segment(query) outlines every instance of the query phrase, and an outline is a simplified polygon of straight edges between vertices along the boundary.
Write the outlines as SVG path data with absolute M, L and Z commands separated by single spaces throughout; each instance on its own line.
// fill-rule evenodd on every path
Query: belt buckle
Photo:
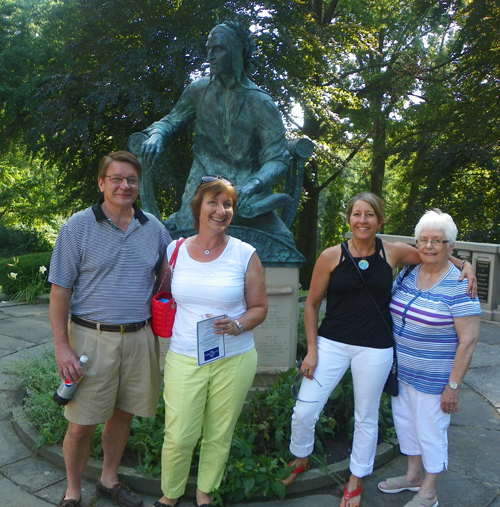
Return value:
M 121 334 L 125 334 L 126 333 L 125 329 L 125 325 L 120 325 L 120 332 Z

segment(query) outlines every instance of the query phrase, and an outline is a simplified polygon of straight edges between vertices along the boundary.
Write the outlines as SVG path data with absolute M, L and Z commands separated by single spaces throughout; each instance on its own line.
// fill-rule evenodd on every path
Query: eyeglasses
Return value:
M 308 401 L 302 400 L 298 398 L 298 383 L 305 377 L 300 372 L 295 376 L 294 381 L 291 387 L 291 394 L 294 399 L 305 403 L 316 403 L 319 401 Z M 313 379 L 317 382 L 320 387 L 322 387 L 322 386 L 319 382 L 314 376 Z
M 204 175 L 206 176 L 202 176 L 201 181 L 203 183 L 208 183 L 216 181 L 219 179 L 225 183 L 231 186 L 233 186 L 231 181 L 230 181 L 226 178 L 219 175 Z
M 441 246 L 446 243 L 449 243 L 449 240 L 435 239 L 430 240 L 426 238 L 420 238 L 416 241 L 419 246 L 427 246 L 428 243 L 431 243 L 431 246 L 435 247 L 437 246 Z
M 127 180 L 128 185 L 132 186 L 136 186 L 139 184 L 140 180 L 139 178 L 133 176 L 131 177 L 124 177 L 120 175 L 106 175 L 105 178 L 108 177 L 112 183 L 120 185 L 123 181 L 123 180 Z

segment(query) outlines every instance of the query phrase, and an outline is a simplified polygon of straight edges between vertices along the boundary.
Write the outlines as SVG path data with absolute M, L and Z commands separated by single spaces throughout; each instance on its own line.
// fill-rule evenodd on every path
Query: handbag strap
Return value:
M 181 238 L 176 241 L 176 245 L 171 257 L 167 268 L 164 275 L 161 283 L 158 289 L 157 294 L 160 292 L 164 284 L 169 271 L 170 270 L 171 270 L 173 274 L 173 270 L 175 266 L 178 254 L 179 249 L 182 244 L 185 240 L 187 238 Z
M 350 253 L 347 241 L 341 243 L 349 257 L 354 265 L 360 276 L 378 312 L 381 317 L 394 345 L 394 338 L 392 330 L 389 327 L 381 311 L 366 282 L 366 281 L 361 272 L 351 253 Z

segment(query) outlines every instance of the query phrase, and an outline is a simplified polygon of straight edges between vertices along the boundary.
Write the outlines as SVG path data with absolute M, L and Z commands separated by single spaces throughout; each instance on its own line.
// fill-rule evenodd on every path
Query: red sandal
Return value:
M 302 473 L 310 468 L 307 461 L 307 463 L 306 464 L 296 467 L 291 471 L 289 476 L 281 482 L 286 482 L 284 481 L 291 480 L 285 484 L 287 486 L 292 484 L 295 480 L 298 474 Z M 294 465 L 294 460 L 293 460 L 286 466 L 290 467 Z
M 363 492 L 362 485 L 360 485 L 355 489 L 350 492 L 348 490 L 348 484 L 346 484 L 344 488 L 344 502 L 346 502 L 355 497 L 362 494 Z

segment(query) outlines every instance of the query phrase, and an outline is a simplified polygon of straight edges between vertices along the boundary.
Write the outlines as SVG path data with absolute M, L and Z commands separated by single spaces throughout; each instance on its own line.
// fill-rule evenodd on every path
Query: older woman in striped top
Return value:
M 398 360 L 399 396 L 392 399 L 393 416 L 401 451 L 409 457 L 406 475 L 382 481 L 378 486 L 383 493 L 398 493 L 405 490 L 418 492 L 404 507 L 438 507 L 436 486 L 439 475 L 448 464 L 447 441 L 447 431 L 452 413 L 457 412 L 460 388 L 470 364 L 475 346 L 478 340 L 481 310 L 479 300 L 470 298 L 467 294 L 467 283 L 458 281 L 460 272 L 449 260 L 457 235 L 457 228 L 450 215 L 436 209 L 425 213 L 415 228 L 415 235 L 421 263 L 408 273 L 408 267 L 399 275 L 394 284 L 390 308 L 394 324 L 393 328 Z

